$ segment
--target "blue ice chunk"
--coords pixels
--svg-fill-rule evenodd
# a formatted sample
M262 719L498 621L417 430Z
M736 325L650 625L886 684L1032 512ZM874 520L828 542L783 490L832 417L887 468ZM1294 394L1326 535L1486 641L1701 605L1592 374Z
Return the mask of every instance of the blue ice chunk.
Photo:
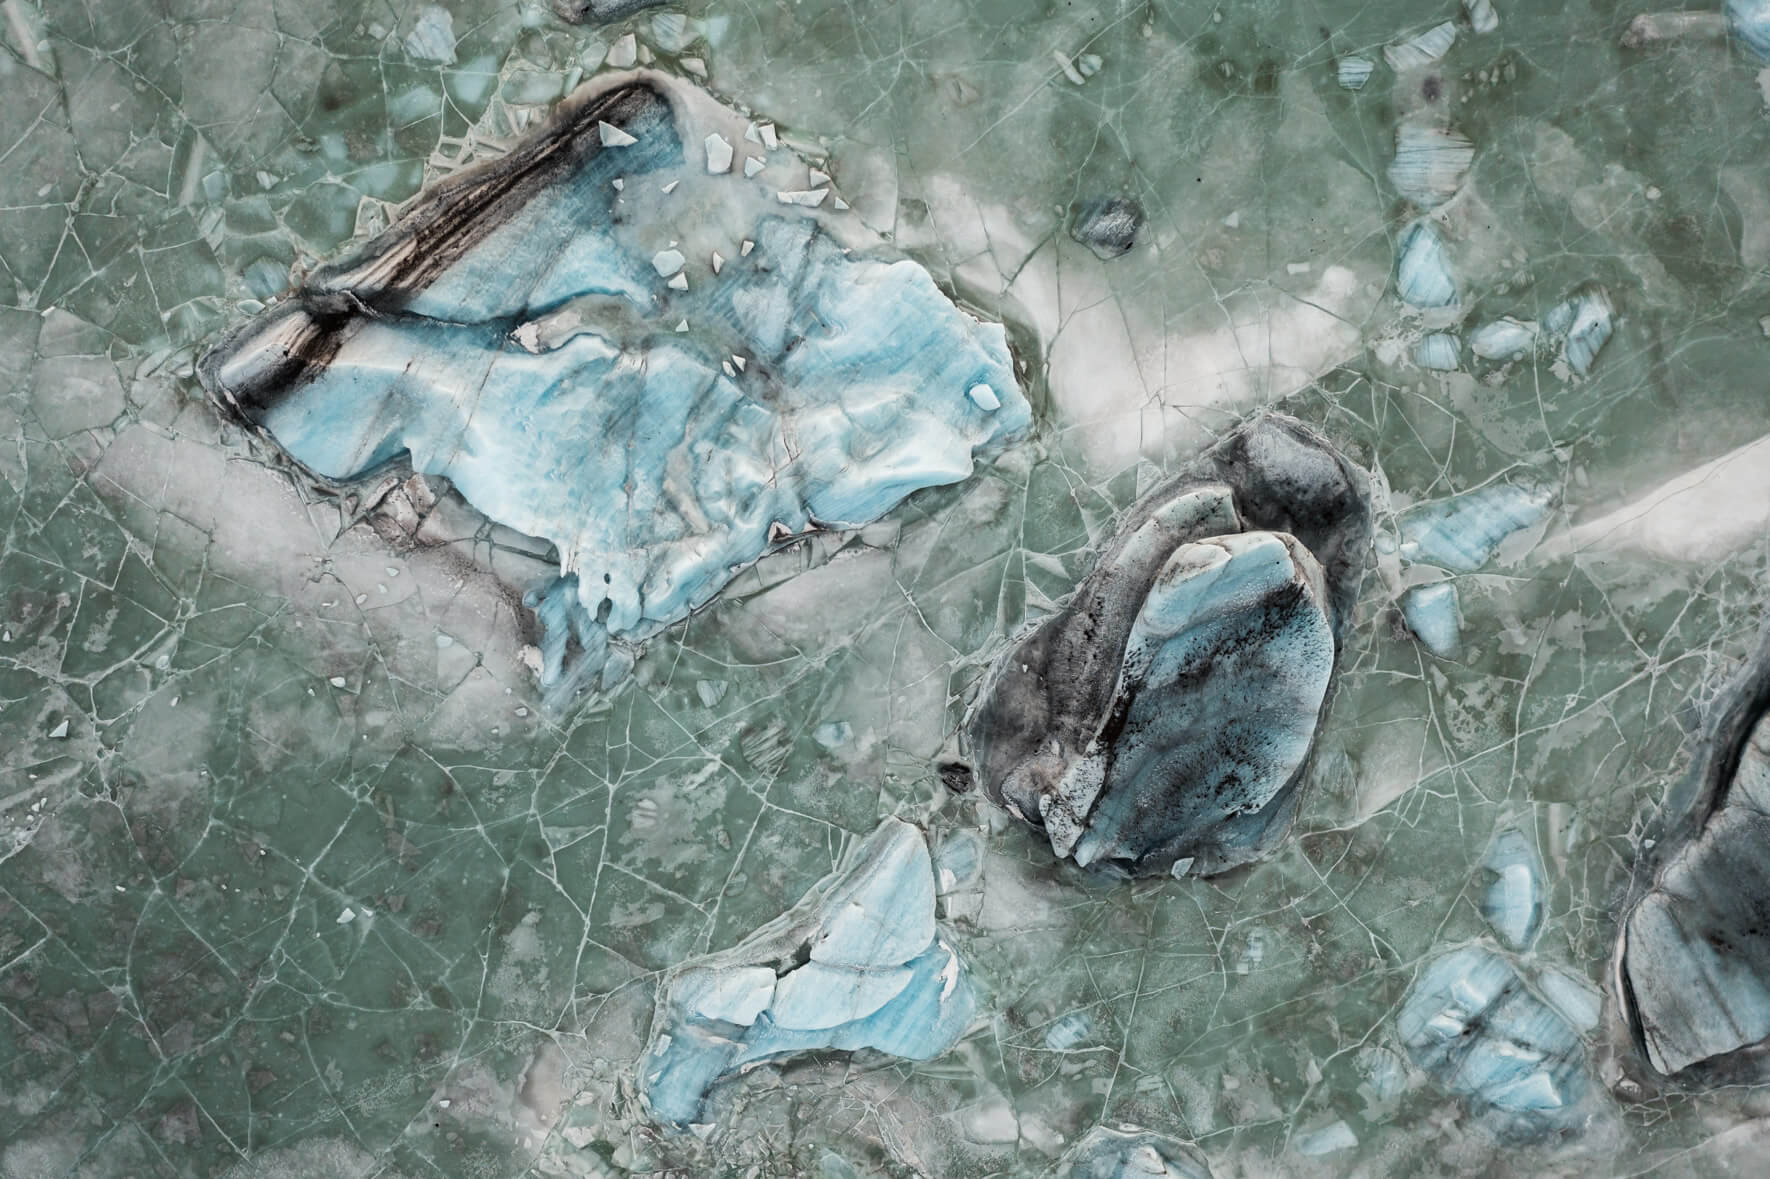
M1081 1010L1075 1010L1060 1016L1047 1027L1044 1038L1045 1046L1053 1052L1069 1052L1088 1042L1094 1036L1094 1023L1088 1012Z
M1424 336L1416 343L1413 353L1415 363L1423 368L1436 371L1453 371L1460 366L1460 346L1456 336L1449 333L1431 333Z
M1553 499L1552 489L1543 485L1497 481L1461 494L1408 509L1400 518L1401 556L1412 563L1430 563L1461 572L1473 572L1490 560L1507 538L1542 521Z
M1512 1138L1531 1138L1577 1125L1582 1118L1576 1107L1591 1084L1582 1040L1566 1019L1530 991L1513 965L1504 956L1476 944L1448 952L1430 962L1406 995L1396 1021L1399 1037L1417 1066Z
M1403 616L1410 629L1428 651L1442 658L1455 658L1460 648L1460 617L1458 596L1454 583L1446 581L1429 585L1412 587L1403 594L1401 604Z
M1334 644L1319 564L1293 536L1248 531L1176 547L1146 596L1126 642L1112 716L1113 741L1094 743L1063 777L1042 816L1054 850L1084 866L1099 860L1134 861L1148 849L1236 815L1256 813L1287 785L1308 754L1334 665ZM1175 778L1189 785L1178 799L1163 787Z
M1298 1136L1292 1144L1296 1152L1306 1157L1317 1157L1358 1146L1358 1138L1349 1125L1342 1119Z
M1586 284L1552 309L1544 316L1544 326L1550 333L1562 337L1564 355L1570 369L1579 376L1587 376L1596 356L1613 333L1614 309L1606 289L1595 284Z
M815 1051L873 1049L910 1060L929 1060L951 1049L975 1016L978 997L960 958L939 935L933 919L933 869L925 841L915 826L890 818L862 843L846 863L790 911L731 949L675 969L663 987L648 1046L638 1065L640 1093L655 1119L678 1128L703 1119L709 1091L724 1078L752 1064ZM851 951L867 965L834 965L815 959L815 947L821 944Z
M1726 0L1724 12L1729 30L1740 46L1760 63L1770 64L1770 0Z
M1397 290L1402 301L1412 306L1429 309L1449 306L1457 301L1457 287L1443 239L1434 225L1425 219L1413 223L1403 234L1399 244L1397 268Z
M1195 1148L1176 1138L1131 1126L1119 1130L1097 1125L1080 1139L1058 1162L1051 1179L1211 1179L1211 1172L1204 1158Z
M1537 325L1520 321L1509 317L1503 317L1479 328L1470 335L1470 349L1476 356L1491 360L1511 360L1527 354L1535 349L1538 335Z
M1455 194L1471 165L1474 153L1470 140L1454 129L1431 121L1408 119L1397 126L1395 155L1388 171L1390 182L1402 196L1425 208L1437 207Z
M659 243L636 231L612 181L687 166L674 103L660 83L626 81L567 100L557 121L495 163L454 175L419 198L406 218L350 258L322 270L276 309L245 324L204 357L200 372L211 393L322 480L352 482L403 456L414 470L448 478L484 516L556 547L562 579L536 596L546 607L543 681L558 686L574 641L589 684L605 659L628 660L631 646L702 606L785 535L872 522L917 490L967 479L976 455L1020 437L1032 422L1001 325L980 322L952 304L920 265L843 248L810 212L763 216L751 234L755 246L682 292L664 290L651 260ZM597 145L604 120L634 139L623 146ZM967 393L987 385L994 409Z
M1542 883L1543 865L1527 834L1515 828L1507 828L1497 834L1482 861L1482 867L1493 876L1482 894L1480 907L1484 917L1509 947L1515 950L1526 950L1533 944L1543 922L1545 907Z

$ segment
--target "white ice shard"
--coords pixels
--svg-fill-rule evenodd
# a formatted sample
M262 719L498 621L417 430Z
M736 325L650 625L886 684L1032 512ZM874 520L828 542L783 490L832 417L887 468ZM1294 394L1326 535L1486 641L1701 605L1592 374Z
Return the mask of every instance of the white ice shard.
M934 921L934 873L926 842L916 826L889 818L858 846L841 868L814 888L796 907L732 948L677 968L662 987L648 1045L638 1065L639 1093L652 1116L670 1128L704 1121L709 1093L718 1082L758 1062L818 1051L873 1049L909 1059L927 1060L945 1053L966 1030L978 1001L962 961L941 937ZM832 946L839 947L842 965L817 956Z
M1401 607L1403 616L1410 629L1428 651L1443 658L1455 658L1460 648L1460 616L1457 590L1453 582L1445 581L1428 585L1412 587L1401 596Z

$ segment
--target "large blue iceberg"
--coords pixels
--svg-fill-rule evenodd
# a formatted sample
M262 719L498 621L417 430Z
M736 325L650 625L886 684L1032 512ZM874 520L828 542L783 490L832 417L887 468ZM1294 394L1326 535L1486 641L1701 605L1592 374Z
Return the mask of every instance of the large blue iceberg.
M968 728L985 794L1046 834L1054 852L1087 866L1134 875L1219 873L1266 855L1289 830L1318 724L1326 708L1339 642L1365 568L1372 530L1366 477L1324 440L1293 419L1272 414L1229 436L1190 469L1134 507L1065 608L1042 621L998 659Z
M318 270L293 297L238 329L205 357L199 372L210 393L324 484L348 484L395 462L448 479L487 517L556 546L562 583L542 590L583 651L582 673L601 669L611 640L642 640L708 602L748 563L809 530L869 523L916 490L967 478L976 453L1019 437L1031 424L1002 329L958 309L918 264L884 256L849 217L808 207L806 193L768 193L766 183L703 163L700 134L729 145L734 115L660 76L639 74L593 84L564 102L551 124L497 161L460 172L429 189L400 222L344 261ZM560 679L564 637L554 640L545 677Z
M705 1121L709 1092L720 1080L754 1064L815 1051L871 1049L911 1060L929 1060L950 1050L971 1022L978 1001L964 964L935 926L935 874L924 836L910 823L889 818L858 847L846 865L815 887L798 905L733 948L676 968L663 986L647 1049L638 1066L639 1091L654 1118L675 1128Z

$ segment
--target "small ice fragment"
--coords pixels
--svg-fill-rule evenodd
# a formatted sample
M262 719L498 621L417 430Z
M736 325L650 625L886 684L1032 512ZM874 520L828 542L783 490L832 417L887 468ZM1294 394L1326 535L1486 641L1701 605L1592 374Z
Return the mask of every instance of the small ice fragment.
M1437 371L1452 371L1458 368L1460 357L1459 343L1454 335L1447 333L1432 333L1420 338L1414 349L1414 362L1422 368Z
M1472 163L1474 149L1469 139L1452 128L1410 120L1399 125L1396 134L1395 156L1388 170L1390 182L1402 196L1424 207L1435 207L1455 195Z
M680 179L674 179L661 186L661 192L666 195L673 193L680 183Z
M357 914L349 907L345 907L337 917L335 923L339 925L347 924L353 921Z
M695 35L690 32L687 15L679 12L655 13L652 19L652 38L658 47L669 53L677 53L691 43Z
M1044 1038L1047 1049L1056 1052L1069 1052L1085 1044L1093 1035L1092 1020L1086 1011L1076 1010L1063 1015L1049 1025Z
M721 135L714 133L707 136L704 142L707 173L712 174L723 174L729 172L734 158L734 150L732 144Z
M1100 55L1092 53L1084 53L1077 56L1075 63L1077 69L1085 78L1093 76L1103 65L1103 59Z
M987 412L993 412L1000 407L1001 402L991 386L986 383L978 383L971 386L967 392L968 397L981 409Z
M617 192L624 190L624 178L617 177L610 182L612 186Z
M341 689L346 686L346 681L344 677L340 676L332 676L328 682L332 687Z
M740 249L740 254L745 257L749 256L754 247L754 242L750 239L744 239L741 244Z
M438 649L446 649L452 647L454 640L450 635L439 633L435 637L435 644Z
M849 203L839 196L833 199L832 203L832 207L837 210L846 210L850 208Z
M1412 587L1403 594L1401 601L1402 614L1409 628L1430 653L1443 658L1455 658L1460 646L1460 619L1458 596L1454 583L1445 581L1429 585Z
M713 251L711 255L711 267L714 274L718 276L724 263L722 255L718 251Z
M1480 906L1483 916L1511 949L1521 951L1529 949L1541 927L1545 909L1541 880L1544 867L1526 832L1509 826L1497 834L1482 861L1482 867L1493 875L1482 895Z
M616 69L627 69L632 67L638 59L636 34L629 32L615 41L606 58L607 64Z
M679 321L674 330L678 333L687 333L690 329L688 321L684 318Z
M744 175L748 178L752 178L761 172L766 166L765 161L760 158L747 156L744 162Z
M829 184L832 177L825 171L815 168L810 168L808 175L809 187L817 187Z
M1744 50L1761 63L1770 64L1770 0L1727 0L1723 10L1729 30Z
M762 141L756 122L750 122L747 127L744 135L744 139L749 142L760 144Z
M452 24L452 14L446 9L434 4L422 8L412 30L404 40L404 47L408 55L415 60L434 62L447 65L456 63L456 45Z
M656 253L652 260L652 264L660 277L668 277L680 271L685 262L685 257L680 251L673 248L669 248Z
M735 378L737 372L728 359L721 362L721 369L728 378Z
M737 354L733 354L731 359L735 366L740 372L745 370L747 364L747 360L744 356Z
M1436 228L1429 221L1414 222L1403 235L1400 244L1397 271L1397 288L1402 301L1414 307L1433 308L1449 306L1457 300L1457 289L1443 241Z
M1340 58L1337 63L1336 75L1338 84L1341 88L1352 91L1361 90L1374 71L1374 62L1365 57L1355 55Z
M832 750L846 744L852 740L853 734L852 726L846 721L821 723L813 732L813 738L819 745L828 750Z
M1405 41L1386 46L1384 52L1385 58L1393 69L1400 72L1428 65L1443 57L1455 41L1457 34L1454 22L1445 21Z
M53 739L64 739L68 737L70 730L70 719L64 718L49 732L48 736Z
M723 680L707 680L703 679L696 682L696 692L704 707L711 708L718 704L728 690L728 682Z
M1587 375L1596 356L1612 334L1614 308L1604 287L1594 284L1588 284L1551 309L1545 317L1545 325L1552 334L1564 336L1564 354L1568 365L1579 377Z
M1476 356L1491 360L1514 359L1534 350L1538 331L1535 322L1522 322L1506 316L1483 326L1471 334L1469 342L1471 350Z
M668 280L667 286L678 291L686 291L688 288L688 280L685 272L679 271Z
M781 204L796 205L806 207L817 207L827 198L830 190L825 189L807 190L777 191L777 199Z
M1067 56L1055 48L1052 52L1052 57L1065 77L1073 84L1079 86L1084 85L1086 79Z
M1499 26L1499 18L1491 0L1463 0L1463 8L1475 33L1482 34L1494 31Z
M1074 240L1086 246L1104 261L1120 257L1132 249L1146 221L1144 210L1136 200L1120 196L1094 198L1081 202L1077 207L1069 232Z
M632 145L637 142L637 138L622 129L604 121L599 121L598 130L601 144L606 147L620 147Z
M1299 1136L1293 1143L1297 1153L1310 1157L1323 1155L1358 1146L1357 1136L1343 1119L1327 1126Z
M757 126L763 145L771 150L778 146L778 141L775 124L771 123L764 123Z

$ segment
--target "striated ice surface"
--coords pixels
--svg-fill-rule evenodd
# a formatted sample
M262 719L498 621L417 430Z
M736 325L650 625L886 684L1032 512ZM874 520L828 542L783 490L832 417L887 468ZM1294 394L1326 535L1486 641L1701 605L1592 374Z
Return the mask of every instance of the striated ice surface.
M1502 480L1446 499L1411 508L1400 517L1401 553L1406 560L1437 565L1460 572L1474 572L1491 560L1510 536L1541 523L1554 499L1549 487Z
M637 1067L640 1094L651 1114L665 1125L680 1127L706 1119L710 1091L721 1081L755 1064L823 1050L873 1050L914 1060L928 1060L949 1051L969 1025L977 1000L964 965L935 929L933 869L924 836L914 825L891 818L855 848L848 861L790 911L730 949L678 967L661 987L650 1041Z
M1482 861L1482 866L1492 877L1482 892L1481 905L1483 915L1511 950L1527 950L1534 943L1544 917L1543 865L1528 835L1519 828L1507 828L1498 833Z
M689 112L660 81L603 83L576 97L520 151L430 190L403 220L349 259L319 271L290 300L240 328L205 358L201 372L211 392L308 470L335 484L364 479L393 461L448 480L485 516L555 546L561 577L542 620L563 614L583 658L573 673L583 679L603 671L609 640L642 640L708 602L741 570L786 537L873 521L915 490L967 478L976 453L1018 437L1030 423L1000 327L981 323L954 306L915 263L854 256L815 219L765 214L746 227L754 244L679 294L665 288L685 266L682 249L646 247L651 200L612 187L612 181L690 172L675 120ZM549 622L544 678L562 681L565 630ZM981 384L993 391L990 404L966 393Z
M1404 231L1399 242L1396 269L1396 290L1404 303L1421 308L1440 308L1450 306L1458 300L1457 285L1442 236L1430 221L1421 220L1414 223Z
M1049 1179L1211 1179L1211 1171L1202 1154L1195 1148L1179 1140L1154 1132L1127 1126L1121 1129L1097 1125L1068 1150L1049 1174Z

